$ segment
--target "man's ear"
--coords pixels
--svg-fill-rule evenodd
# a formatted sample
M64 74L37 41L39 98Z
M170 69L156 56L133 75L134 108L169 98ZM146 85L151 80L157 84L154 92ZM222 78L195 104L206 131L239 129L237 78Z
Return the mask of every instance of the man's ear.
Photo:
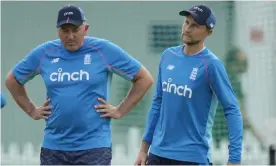
M209 28L207 28L208 34L209 37L213 32L213 30Z
M86 24L85 27L85 31L88 31L89 27L89 24Z

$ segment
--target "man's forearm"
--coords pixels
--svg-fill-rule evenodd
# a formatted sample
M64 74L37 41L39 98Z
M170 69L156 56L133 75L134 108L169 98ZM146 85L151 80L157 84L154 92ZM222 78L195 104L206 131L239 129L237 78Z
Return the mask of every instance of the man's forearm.
M21 109L25 112L30 116L32 112L36 108L34 104L30 99L27 94L24 86L20 85L13 77L13 75L9 74L7 79L6 82L6 86L10 92L15 101Z
M119 110L121 111L123 117L125 115L134 107L139 103L148 90L153 83L151 77L144 77L139 79L138 79L134 82L132 87L128 93L126 97L121 103L119 106Z
M141 145L140 152L148 153L149 147L150 147L149 143L148 143L144 140L143 140Z

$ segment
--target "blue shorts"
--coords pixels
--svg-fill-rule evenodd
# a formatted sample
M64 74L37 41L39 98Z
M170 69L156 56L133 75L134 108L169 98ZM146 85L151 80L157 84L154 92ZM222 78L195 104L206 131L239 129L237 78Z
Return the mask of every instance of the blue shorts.
M86 150L74 151L67 151L53 150L41 147L40 161L40 165L111 165L112 153L111 148L98 148Z

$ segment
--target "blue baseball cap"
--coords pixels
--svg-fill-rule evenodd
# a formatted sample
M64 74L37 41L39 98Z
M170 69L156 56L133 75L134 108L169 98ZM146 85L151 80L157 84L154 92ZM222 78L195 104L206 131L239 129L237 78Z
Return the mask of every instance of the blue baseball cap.
M58 28L63 25L66 24L72 24L78 26L82 25L86 20L84 13L82 9L74 5L67 5L59 10L57 19L57 23L56 27Z
M196 22L200 25L206 25L208 28L213 29L216 23L216 20L214 12L208 7L205 5L196 5L187 10L180 11L178 15L185 16L191 15Z

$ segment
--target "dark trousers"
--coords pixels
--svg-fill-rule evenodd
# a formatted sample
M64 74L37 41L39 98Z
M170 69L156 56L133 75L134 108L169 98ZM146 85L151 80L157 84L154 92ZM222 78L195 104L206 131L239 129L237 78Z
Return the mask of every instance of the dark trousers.
M98 148L86 150L74 151L67 151L53 150L41 147L40 162L40 164L43 165L111 165L112 154L111 149L112 148Z
M155 155L151 153L150 152L148 159L147 165L199 165L199 163L190 162L184 161L180 161L166 158Z

